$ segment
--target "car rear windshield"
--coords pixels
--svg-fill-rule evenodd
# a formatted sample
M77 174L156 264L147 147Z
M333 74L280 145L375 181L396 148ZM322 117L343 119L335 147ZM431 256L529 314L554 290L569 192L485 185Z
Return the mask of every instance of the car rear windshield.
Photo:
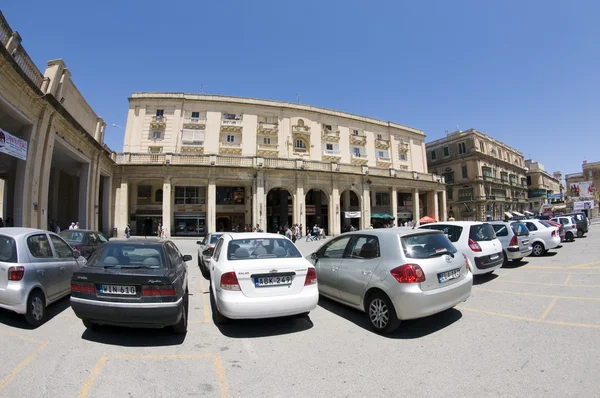
M547 222L542 220L538 220L540 224L541 224L548 228L552 227L552 225Z
M167 264L163 254L163 250L161 245L156 245L134 244L118 242L109 242L103 247L95 252L85 265L93 267L137 268L166 268Z
M436 224L432 224L421 227L423 229L429 229L442 231L447 237L451 242L457 242L460 238L463 228L464 227L453 225Z
M524 223L518 222L516 222L512 224L511 225L514 233L518 236L529 236L529 231L527 227Z
M493 228L490 224L478 224L470 226L470 231L469 238L475 241L490 241L497 238Z
M251 239L241 239L229 241L227 253L229 260L243 260L254 259L277 258L297 258L302 256L294 244L288 239L255 238Z
M13 238L8 236L0 235L0 262L13 263L17 263L17 252L16 243Z
M222 235L223 234L214 234L210 236L212 237L211 238L209 244L214 245Z
M71 242L81 243L83 242L85 237L85 233L80 231L72 230L68 230L66 231L62 231L59 235L64 239Z
M443 233L427 233L423 234L411 235L401 237L402 248L406 257L416 259L424 259L447 253L455 254L457 251L455 247Z

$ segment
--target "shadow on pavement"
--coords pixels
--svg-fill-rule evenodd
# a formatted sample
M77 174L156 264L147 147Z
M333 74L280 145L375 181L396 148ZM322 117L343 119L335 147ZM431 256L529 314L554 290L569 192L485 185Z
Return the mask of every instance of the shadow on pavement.
M491 274L478 275L474 276L473 283L473 285L478 285L482 284L487 283L499 277L500 276L495 273L491 273Z
M226 325L216 325L223 335L232 338L253 338L275 336L301 332L312 328L313 324L309 316L299 316L276 318L249 320L231 320Z
M140 329L123 327L109 326L97 326L92 330L86 329L82 335L82 339L89 341L103 344L127 347L154 347L179 345L183 343L185 339L185 335L175 334L170 327L159 329Z
M514 261L510 260L512 261L508 261L508 263L503 265L501 268L506 269L513 269L522 267L528 264L530 262L521 260L522 261Z
M458 310L453 308L425 318L403 321L398 329L392 333L381 336L392 339L414 339L423 337L439 331L449 326L462 318L462 313ZM319 306L341 317L370 332L375 333L372 329L365 313L338 303L324 297L320 297Z
M555 256L559 253L555 251L548 251L544 253L541 257L550 257Z
M36 328L28 324L25 319L24 315L19 314L6 310L0 310L0 323L12 327L22 329L32 330ZM59 315L70 307L70 296L67 296L52 304L46 308L46 313L44 323L37 328L41 328L52 319Z

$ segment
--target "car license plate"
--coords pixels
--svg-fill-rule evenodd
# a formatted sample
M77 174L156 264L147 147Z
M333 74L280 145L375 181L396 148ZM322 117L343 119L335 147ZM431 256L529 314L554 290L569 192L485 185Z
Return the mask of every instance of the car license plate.
M273 286L282 285L291 285L292 281L292 277L290 274L286 276L279 276L259 277L255 278L255 287Z
M105 294L128 295L136 295L136 287L134 286L107 285L106 285L101 285L100 290L101 293Z
M492 255L490 256L490 260L495 260L499 258L499 255L497 254Z
M453 270L441 273L438 274L438 279L440 283L443 283L448 281L454 279L458 278L460 275L460 269L455 269Z

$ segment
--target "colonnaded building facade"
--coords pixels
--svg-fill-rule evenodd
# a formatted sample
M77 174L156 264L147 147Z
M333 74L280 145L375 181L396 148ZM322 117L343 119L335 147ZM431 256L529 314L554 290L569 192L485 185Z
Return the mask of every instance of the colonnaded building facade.
M160 221L169 235L197 235L215 231L243 230L245 225L259 225L265 231L275 231L283 225L302 224L304 228L318 224L330 235L336 235L351 227L366 228L371 224L404 222L428 215L436 219L446 220L446 192L443 178L428 172L423 132L403 125L306 105L258 99L176 93L156 93L136 92L130 97L123 151L116 158L115 224L120 231L129 223L133 234L154 234Z

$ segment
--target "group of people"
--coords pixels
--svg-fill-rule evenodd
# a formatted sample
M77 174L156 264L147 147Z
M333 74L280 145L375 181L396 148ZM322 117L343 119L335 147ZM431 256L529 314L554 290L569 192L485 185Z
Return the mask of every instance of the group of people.
M325 229L316 224L312 227L312 231L311 229L307 229L306 234L306 242L310 241L324 239L326 238L326 234Z
M57 234L61 232L61 229L59 225L52 219L50 219L48 225L48 230ZM71 223L68 229L71 230L75 230L80 229L79 222L77 221Z

